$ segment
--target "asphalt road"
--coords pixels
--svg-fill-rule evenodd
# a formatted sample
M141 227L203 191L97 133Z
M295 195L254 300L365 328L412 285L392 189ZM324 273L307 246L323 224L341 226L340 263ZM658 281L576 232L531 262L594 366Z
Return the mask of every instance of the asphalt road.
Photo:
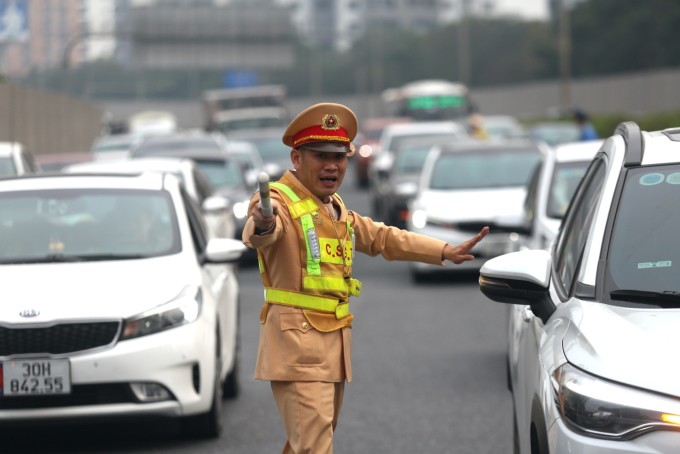
M512 416L510 392L506 389L505 360L506 308L490 301L478 291L477 273L447 276L419 285L411 283L406 263L387 262L379 257L359 256L355 262L355 276L363 281L363 294L353 301L352 312L356 315L353 330L353 382L347 385L344 404L336 433L335 452L339 454L443 454L494 454L511 452ZM242 392L237 399L224 401L224 435L218 440L199 441L183 439L179 434L178 425L172 421L150 424L104 423L73 426L53 425L0 431L0 452L103 453L190 453L268 454L280 452L285 437L268 383L254 381L251 377L255 362L262 291L256 266L240 270L242 293L242 353L241 374ZM358 212L368 214L369 206L368 193L356 190L350 168L341 195L348 206Z

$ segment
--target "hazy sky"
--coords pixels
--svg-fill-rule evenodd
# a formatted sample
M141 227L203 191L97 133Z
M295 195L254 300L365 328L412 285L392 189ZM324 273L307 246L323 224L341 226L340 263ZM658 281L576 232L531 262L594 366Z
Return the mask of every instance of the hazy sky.
M498 0L496 11L511 14L517 14L530 19L547 19L548 15L548 0Z

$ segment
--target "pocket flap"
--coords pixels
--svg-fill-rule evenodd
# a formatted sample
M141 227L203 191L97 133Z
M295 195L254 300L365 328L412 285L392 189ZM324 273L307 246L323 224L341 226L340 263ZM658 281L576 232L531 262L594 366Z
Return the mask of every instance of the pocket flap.
M302 332L306 332L313 328L302 313L281 313L280 316L280 329L283 331L292 329L297 330Z

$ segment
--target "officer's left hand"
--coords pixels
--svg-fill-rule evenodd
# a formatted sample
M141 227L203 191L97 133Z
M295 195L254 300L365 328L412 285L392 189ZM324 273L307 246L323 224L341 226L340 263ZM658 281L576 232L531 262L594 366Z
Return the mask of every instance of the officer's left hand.
M443 260L448 260L456 264L460 264L466 261L472 260L476 257L470 254L470 250L487 235L489 231L489 227L487 226L482 229L478 234L457 246L454 246L447 244L444 248L442 256Z

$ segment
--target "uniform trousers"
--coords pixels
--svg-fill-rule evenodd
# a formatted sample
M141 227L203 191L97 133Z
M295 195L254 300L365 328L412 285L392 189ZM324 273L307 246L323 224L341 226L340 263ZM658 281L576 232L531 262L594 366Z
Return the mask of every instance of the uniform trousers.
M282 419L287 436L287 441L281 454L333 454L333 436L342 404L344 393L344 382L306 382L272 381L271 385L275 400Z

